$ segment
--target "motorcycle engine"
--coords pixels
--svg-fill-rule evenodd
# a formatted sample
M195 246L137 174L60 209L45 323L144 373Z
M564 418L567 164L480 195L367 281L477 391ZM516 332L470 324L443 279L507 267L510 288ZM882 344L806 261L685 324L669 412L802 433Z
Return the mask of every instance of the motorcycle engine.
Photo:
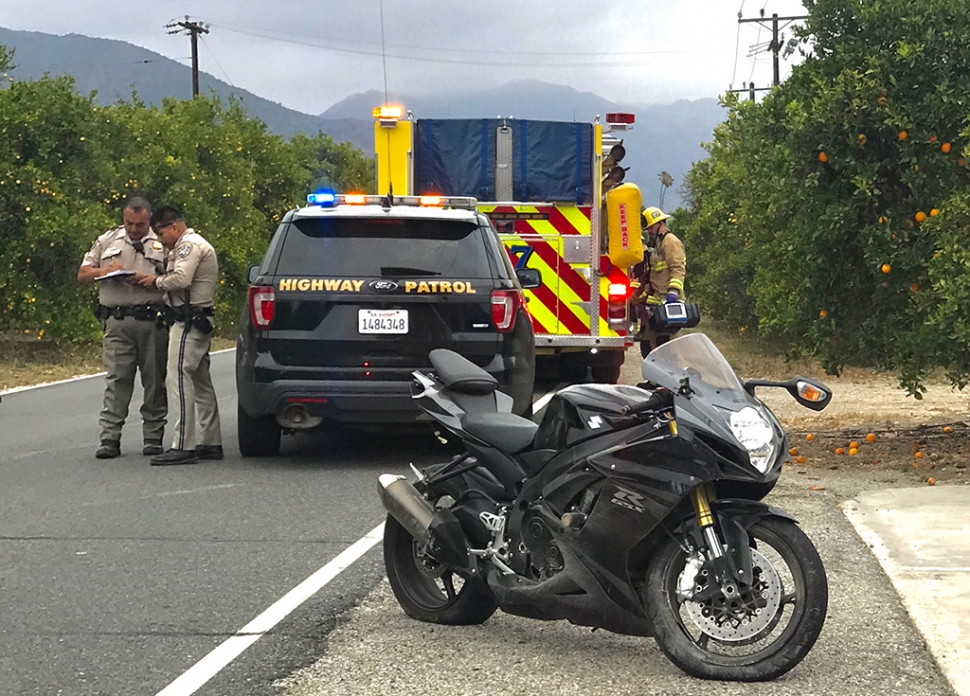
M556 541L553 537L547 524L538 511L528 511L522 521L523 542L528 550L530 564L538 579L543 580L550 578L564 569L564 559Z

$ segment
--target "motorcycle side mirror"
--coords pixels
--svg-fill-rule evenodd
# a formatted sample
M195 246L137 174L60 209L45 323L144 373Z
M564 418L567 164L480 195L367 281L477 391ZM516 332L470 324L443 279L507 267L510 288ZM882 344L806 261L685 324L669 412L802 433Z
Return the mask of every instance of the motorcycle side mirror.
M801 405L816 411L822 411L829 403L832 397L832 393L827 386L816 380L799 375L785 381L776 381L755 379L746 381L743 386L746 392L753 396L756 387L776 387L785 388Z

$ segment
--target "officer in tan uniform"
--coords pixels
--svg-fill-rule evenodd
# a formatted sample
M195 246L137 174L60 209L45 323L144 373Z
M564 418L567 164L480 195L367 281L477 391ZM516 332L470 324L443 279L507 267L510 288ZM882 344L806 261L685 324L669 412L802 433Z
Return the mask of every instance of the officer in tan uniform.
M171 206L163 206L151 217L151 226L165 246L171 249L165 275L139 274L136 279L144 288L156 288L167 293L174 316L168 351L167 385L169 405L177 419L172 448L153 458L151 464L157 466L195 463L200 459L223 459L221 432L217 400L210 374L210 337L213 327L213 302L218 279L217 257L213 247L200 235L186 225L179 210ZM196 414L200 432L196 435Z
M641 354L644 358L653 349L669 341L671 334L658 334L651 328L648 318L650 308L667 303L683 301L686 258L682 242L667 230L665 221L671 217L656 207L648 207L643 212L642 228L645 235L644 243L648 250L643 262L633 270L641 285L635 292L633 299L637 301L644 295L640 326L640 340Z
M164 306L164 295L158 288L142 287L130 276L100 279L98 317L104 322L103 359L107 376L100 422L100 446L95 453L97 458L119 457L122 428L126 420L133 391L136 369L140 372L144 395L141 408L144 455L158 455L163 451L162 442L167 413L165 383L168 328L157 322L157 314ZM123 226L111 230L100 236L84 257L77 276L80 282L93 282L115 271L155 273L165 269L166 252L149 225L151 210L145 198L136 197L129 200L123 210Z

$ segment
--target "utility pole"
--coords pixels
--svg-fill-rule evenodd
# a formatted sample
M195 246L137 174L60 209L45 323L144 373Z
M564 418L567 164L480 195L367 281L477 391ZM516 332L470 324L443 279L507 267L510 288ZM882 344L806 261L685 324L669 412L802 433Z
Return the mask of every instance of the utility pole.
M789 23L793 21L806 20L809 16L801 16L779 17L778 13L773 13L771 17L772 40L767 46L767 50L771 50L773 58L773 86L777 86L780 81L779 53L782 48L782 42L779 33L779 22L784 22ZM766 21L763 9L761 11L761 17L757 18L742 19L739 13L738 24L754 22L764 25ZM786 51L786 58L788 54Z
M190 37L192 58L192 93L193 97L198 96L199 92L198 61L198 38L199 34L205 34L209 33L208 26L198 22L191 21L187 15L183 21L179 22L173 22L166 25L169 35L173 35L183 33L187 33Z

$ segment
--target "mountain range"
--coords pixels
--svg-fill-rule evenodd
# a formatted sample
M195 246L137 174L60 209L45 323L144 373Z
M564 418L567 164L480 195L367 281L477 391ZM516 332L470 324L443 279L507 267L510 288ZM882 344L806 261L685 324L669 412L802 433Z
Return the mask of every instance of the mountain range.
M523 79L491 89L432 95L390 94L392 101L404 104L417 118L481 118L508 117L543 120L590 121L609 112L629 112L637 115L634 129L621 134L628 154L622 165L630 168L626 178L642 187L645 205L657 205L660 195L659 172L668 171L675 183L665 196L665 208L672 209L680 204L679 187L692 163L707 156L699 143L711 140L714 127L724 119L725 113L715 98L652 105L616 103L589 92L580 92L567 86ZM61 36L0 28L0 44L14 49L14 80L35 80L45 75L72 75L81 94L95 93L95 101L105 105L131 99L133 92L144 102L157 105L166 97L186 99L191 96L191 68L162 55L126 42L71 34ZM351 95L316 116L294 110L200 72L200 92L215 94L224 99L234 94L250 115L264 121L270 131L287 138L298 132L327 134L339 142L348 141L370 155L373 151L372 108L384 102L383 93L371 91Z

